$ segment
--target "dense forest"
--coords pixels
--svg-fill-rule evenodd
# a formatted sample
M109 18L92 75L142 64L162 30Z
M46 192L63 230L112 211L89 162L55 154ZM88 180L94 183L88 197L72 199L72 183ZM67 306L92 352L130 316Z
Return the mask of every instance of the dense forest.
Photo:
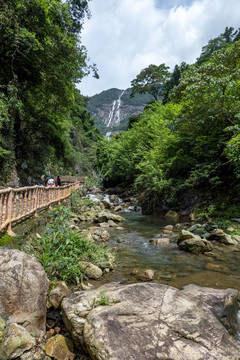
M98 77L95 65L88 65L86 48L82 45L80 36L85 17L89 17L88 1L76 0L0 0L0 56L1 60L0 73L0 151L1 185L5 184L11 176L12 170L16 171L22 185L39 180L41 175L45 172L64 175L82 173L87 174L92 171L92 163L95 156L95 143L100 136L100 132L94 127L94 122L86 108L86 101L76 87L83 77L91 72L94 76Z
M121 184L124 188L131 186L140 196L146 212L159 212L170 207L179 209L188 196L193 204L201 200L205 212L213 216L224 214L228 216L239 216L239 203L240 187L239 183L240 167L240 45L239 37L240 31L232 28L226 28L224 33L209 42L203 49L195 64L188 65L184 63L176 65L172 73L168 72L168 67L163 64L159 66L151 65L140 73L132 82L133 96L135 92L155 94L156 101L148 105L140 117L131 125L127 131L114 137L109 141L104 139L98 148L98 164L109 186L115 186ZM158 101L159 96L163 97L163 101ZM204 194L202 199L199 194Z

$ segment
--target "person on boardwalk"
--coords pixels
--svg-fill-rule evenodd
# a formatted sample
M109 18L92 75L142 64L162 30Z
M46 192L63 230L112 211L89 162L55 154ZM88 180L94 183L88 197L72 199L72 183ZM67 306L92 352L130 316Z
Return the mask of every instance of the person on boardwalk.
M48 181L50 178L50 174L46 173L44 175L44 185L47 186L48 185Z
M47 184L49 188L50 187L54 187L55 183L53 174L48 180Z
M57 186L61 186L61 179L59 175L57 177Z

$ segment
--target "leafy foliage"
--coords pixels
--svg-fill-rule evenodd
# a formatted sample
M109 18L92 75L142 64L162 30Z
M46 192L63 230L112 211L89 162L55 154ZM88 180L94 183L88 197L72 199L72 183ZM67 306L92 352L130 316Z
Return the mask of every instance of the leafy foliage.
M97 299L97 304L99 305L106 306L110 304L110 302L107 295L102 291L102 293L101 291Z
M227 28L229 27L225 27L225 32L221 34L217 37L213 39L209 40L208 44L202 48L202 52L200 56L197 60L196 65L200 65L205 62L209 60L213 52L222 48L226 46L227 44L240 40L240 29L239 29L235 31L233 27Z
M103 176L108 178L109 181L114 184L122 182L126 184L130 184L138 177L140 168L143 166L143 161L147 167L148 160L144 161L145 157L147 157L155 147L157 145L165 147L171 136L168 122L174 121L174 118L179 108L179 105L174 106L170 104L165 107L159 102L149 105L136 123L133 123L132 127L124 133L117 137L113 137L110 141L104 139L98 149L97 155L98 157L98 163L103 172Z
M163 86L166 81L169 77L170 76L169 69L165 64L162 64L158 66L152 64L147 67L148 68L143 69L140 73L135 79L131 81L131 90L132 88L131 96L135 96L135 93L143 94L148 93L152 95L156 101L157 101L160 95L162 94L163 90Z
M85 239L81 231L74 232L69 226L69 221L71 217L71 211L63 205L52 210L46 230L41 238L33 238L28 247L23 250L35 255L38 260L42 264L50 279L56 279L78 284L83 280L85 267L84 263L89 262L101 266L101 264L107 261L110 250L105 248L102 244L96 243Z
M27 0L11 1L0 0L0 54L1 58L0 79L1 106L0 117L0 163L1 169L6 170L9 163L5 156L10 154L12 163L16 162L18 174L24 183L29 175L37 177L49 168L53 171L75 172L75 168L82 159L75 157L76 153L72 146L71 132L73 128L77 131L79 123L72 124L71 112L80 96L75 89L75 83L80 82L83 77L89 73L90 68L87 64L87 55L85 47L81 44L79 36L85 15L89 16L88 1L72 0L65 1L53 0ZM93 123L89 123L88 132L93 128ZM86 116L85 114L85 125L87 125ZM6 176L8 171L4 171Z
M189 65L187 65L184 61L180 66L176 65L175 66L172 74L171 75L170 79L165 82L163 90L163 104L165 104L170 101L171 92L174 88L175 87L179 85L180 79L184 71L187 70Z
M135 187L151 202L160 198L174 206L178 206L178 200L183 191L204 189L214 197L220 197L230 186L233 198L239 196L238 178L240 174L240 98L239 94L240 64L240 41L238 41L239 31L234 32L233 28L229 28L220 36L225 45L210 53L208 60L204 60L201 64L176 66L169 81L165 83L166 97L164 103L156 102L146 107L139 119L134 119L126 132L108 141L103 141L98 149L98 163L104 174L113 185L121 183ZM216 216L221 213L220 204L214 202L210 212ZM233 204L231 211L235 216L239 215L238 207Z

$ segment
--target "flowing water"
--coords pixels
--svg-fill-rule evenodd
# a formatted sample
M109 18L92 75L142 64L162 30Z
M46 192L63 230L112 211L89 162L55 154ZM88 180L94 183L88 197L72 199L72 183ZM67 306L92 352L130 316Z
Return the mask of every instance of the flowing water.
M110 227L109 231L111 236L109 246L116 249L118 263L117 270L104 277L100 284L111 281L120 281L123 283L133 283L141 280L138 275L133 275L137 268L140 273L147 269L151 269L155 271L155 276L154 281L170 285L180 289L184 286L192 283L197 285L218 288L233 288L240 289L240 248L233 246L214 243L214 250L211 255L195 254L179 250L175 240L172 240L169 245L156 245L149 243L149 239L160 235L164 227L170 224L174 225L174 221L167 221L158 217L148 216L135 212L130 212L121 214L126 220L121 231Z

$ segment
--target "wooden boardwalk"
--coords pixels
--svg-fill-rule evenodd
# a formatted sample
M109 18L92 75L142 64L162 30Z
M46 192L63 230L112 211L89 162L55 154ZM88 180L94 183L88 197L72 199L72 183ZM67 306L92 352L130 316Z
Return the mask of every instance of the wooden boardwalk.
M50 187L38 186L18 188L8 188L0 191L0 231L6 229L9 235L14 236L14 234L11 228L12 223L33 214L33 215L37 216L37 212L42 209L51 206L51 204L62 201L71 195L72 190L80 189L80 181L71 182L70 178L75 180L76 177L66 177L69 181L63 181L63 183L69 182L69 184L63 186L57 187Z

